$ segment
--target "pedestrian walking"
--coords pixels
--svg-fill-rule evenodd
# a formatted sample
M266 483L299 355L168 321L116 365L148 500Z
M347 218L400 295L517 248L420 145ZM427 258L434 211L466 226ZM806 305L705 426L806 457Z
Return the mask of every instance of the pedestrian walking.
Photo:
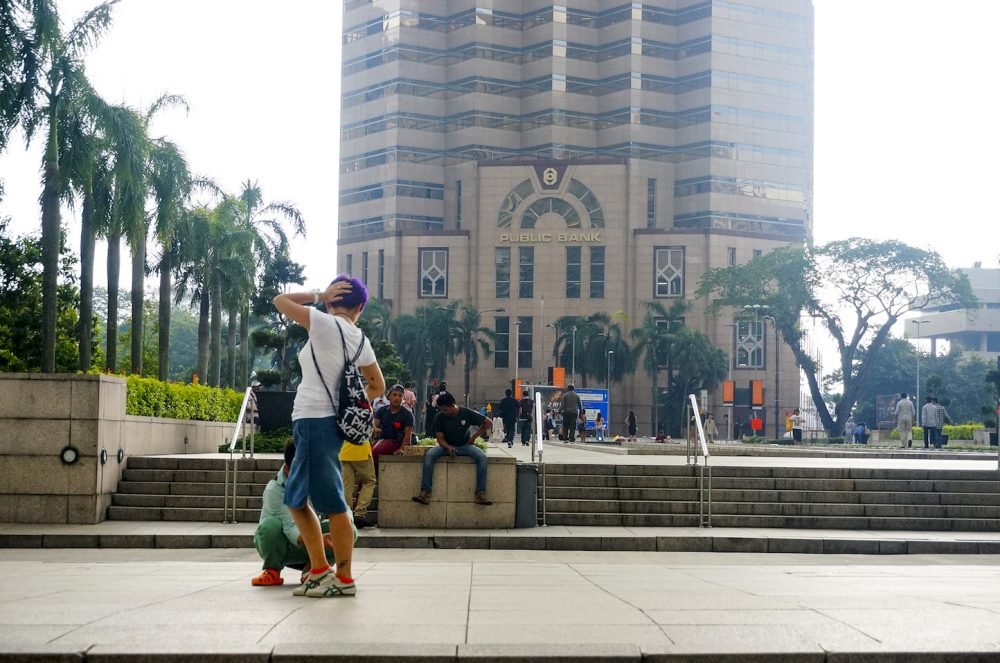
M578 394L576 394L574 385L570 383L567 387L560 400L561 423L564 443L575 442L575 437L576 423L579 413L582 408L582 403Z
M912 431L915 415L915 407L906 392L902 392L899 399L894 408L894 415L896 422L896 426L901 442L901 448L907 448L912 446Z
M933 401L933 397L927 396L921 411L921 422L925 433L924 438L925 450L931 446L935 448L941 448L938 437L939 433L938 410Z
M625 420L626 429L629 442L636 442L637 426L636 416L633 410L629 410Z
M798 408L794 408L790 417L792 429L792 438L794 443L801 443L802 439L803 419Z
M503 423L504 441L507 444L508 448L512 448L514 439L519 411L518 401L513 398L513 392L510 388L505 391L505 396L500 402L498 406L498 413Z

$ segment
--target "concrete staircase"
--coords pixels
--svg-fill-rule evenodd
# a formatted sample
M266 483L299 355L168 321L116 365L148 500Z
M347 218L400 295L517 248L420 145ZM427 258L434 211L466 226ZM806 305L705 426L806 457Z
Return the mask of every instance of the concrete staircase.
M713 466L713 527L904 530L927 531L1000 531L1000 482L995 471ZM698 525L698 468L681 466L589 465L546 465L545 506L549 525L694 527Z
M224 515L224 497L225 463L224 459L200 458L135 456L128 458L123 477L108 509L108 520L141 521L189 521L222 522ZM282 460L256 458L239 460L236 511L237 522L256 522L259 518L264 488L282 465ZM368 519L373 522L377 517L377 494L369 510Z

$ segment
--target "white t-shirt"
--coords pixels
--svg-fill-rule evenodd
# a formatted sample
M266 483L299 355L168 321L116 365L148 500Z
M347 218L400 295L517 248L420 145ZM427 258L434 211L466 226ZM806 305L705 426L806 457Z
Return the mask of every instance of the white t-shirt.
M336 316L310 309L310 322L309 339L299 353L299 361L302 371L302 380L298 388L293 405L292 420L327 417L335 415L334 409L317 373L310 348L314 348L317 361L328 389L334 400L338 398L340 381L344 368L344 352L338 327L343 331L348 356L354 358L363 337L361 330ZM365 337L364 346L356 362L359 367L368 366L377 362L369 341Z

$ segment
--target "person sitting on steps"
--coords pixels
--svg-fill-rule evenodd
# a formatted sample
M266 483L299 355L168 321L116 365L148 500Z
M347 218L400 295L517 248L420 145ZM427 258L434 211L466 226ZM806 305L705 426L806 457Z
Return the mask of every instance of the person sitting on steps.
M439 410L434 422L432 430L436 437L438 445L427 451L424 456L420 494L411 498L416 502L426 505L430 503L433 482L434 464L443 456L470 456L476 464L476 483L474 503L485 506L493 503L486 498L487 455L475 445L476 439L492 430L492 420L471 409L457 405L454 396L448 392L438 394L437 403ZM470 426L479 426L478 430L469 437Z

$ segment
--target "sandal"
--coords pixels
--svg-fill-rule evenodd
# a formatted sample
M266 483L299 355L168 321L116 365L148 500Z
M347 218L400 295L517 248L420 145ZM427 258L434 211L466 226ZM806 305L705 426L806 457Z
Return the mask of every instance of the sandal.
M422 492L419 495L411 497L413 501L424 505L430 505L430 493Z

